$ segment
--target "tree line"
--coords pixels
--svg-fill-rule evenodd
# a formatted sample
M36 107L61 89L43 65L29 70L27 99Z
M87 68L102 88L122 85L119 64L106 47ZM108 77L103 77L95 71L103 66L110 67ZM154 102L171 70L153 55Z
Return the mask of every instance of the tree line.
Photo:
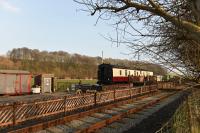
M16 69L27 70L31 72L31 73L35 75L43 73L51 73L55 74L56 77L61 78L82 79L86 78L90 79L97 78L97 73L98 65L102 63L102 58L100 57L93 57L77 54L71 54L67 52L63 51L57 51L51 52L45 51L41 51L37 49L31 49L27 48L23 47L25 48L15 48L7 52L7 55L3 57L2 55L0 58L0 69ZM146 62L134 61L125 60L119 59L106 58L105 60L104 58L104 63L108 63L112 64L117 65L127 66L131 68L142 69L153 71L156 74L165 74L166 70L159 65Z

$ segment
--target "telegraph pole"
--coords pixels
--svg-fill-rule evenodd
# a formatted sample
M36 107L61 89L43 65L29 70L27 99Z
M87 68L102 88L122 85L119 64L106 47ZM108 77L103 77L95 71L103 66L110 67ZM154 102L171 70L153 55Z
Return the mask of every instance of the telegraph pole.
M104 63L103 60L103 49L102 52L102 65Z

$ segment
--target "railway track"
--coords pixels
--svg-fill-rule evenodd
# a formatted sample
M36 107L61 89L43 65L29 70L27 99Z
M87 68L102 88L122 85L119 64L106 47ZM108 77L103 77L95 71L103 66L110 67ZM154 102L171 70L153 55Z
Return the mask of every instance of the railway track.
M138 117L138 113L157 104L158 103L174 94L174 92L162 92L156 94L152 96L143 96L139 98L135 99L132 99L115 103L103 107L99 109L90 110L82 113L69 116L68 116L63 120L65 121L59 122L57 120L57 124L53 123L53 124L49 123L37 125L35 125L28 127L16 130L10 132L17 133L26 132L47 133L63 133L74 132L78 133L87 132L112 132L106 126L110 125L116 127L116 126L120 127L120 123L122 124L125 119L126 122L126 120ZM143 117L139 117L141 118L137 120L132 123L137 123ZM122 121L122 123L120 122L116 122L118 121Z

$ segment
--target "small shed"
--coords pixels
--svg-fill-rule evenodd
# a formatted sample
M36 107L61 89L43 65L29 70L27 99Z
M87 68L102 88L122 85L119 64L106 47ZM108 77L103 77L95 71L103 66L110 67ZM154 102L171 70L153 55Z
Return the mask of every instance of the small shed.
M41 88L41 92L44 93L50 93L54 91L54 74L42 74L35 76L35 86L40 86Z
M15 95L29 93L31 92L31 76L30 72L21 70L0 70L0 94L3 95Z

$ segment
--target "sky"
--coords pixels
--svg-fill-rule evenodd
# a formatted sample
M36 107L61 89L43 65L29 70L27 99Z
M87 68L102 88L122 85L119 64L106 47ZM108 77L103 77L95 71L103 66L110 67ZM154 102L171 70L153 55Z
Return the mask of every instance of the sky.
M115 34L115 29L110 26L108 22L101 20L95 25L97 18L92 16L86 12L80 11L83 7L72 0L0 0L0 44L1 46L0 51L0 55L5 55L7 51L16 48L27 47L31 49L35 49L51 51L56 51L60 50L68 52L72 54L75 53L96 57L97 56L101 56L103 50L104 58L131 59L132 57L127 55L129 51L126 46L123 45L117 46L101 36L106 36L109 34Z

